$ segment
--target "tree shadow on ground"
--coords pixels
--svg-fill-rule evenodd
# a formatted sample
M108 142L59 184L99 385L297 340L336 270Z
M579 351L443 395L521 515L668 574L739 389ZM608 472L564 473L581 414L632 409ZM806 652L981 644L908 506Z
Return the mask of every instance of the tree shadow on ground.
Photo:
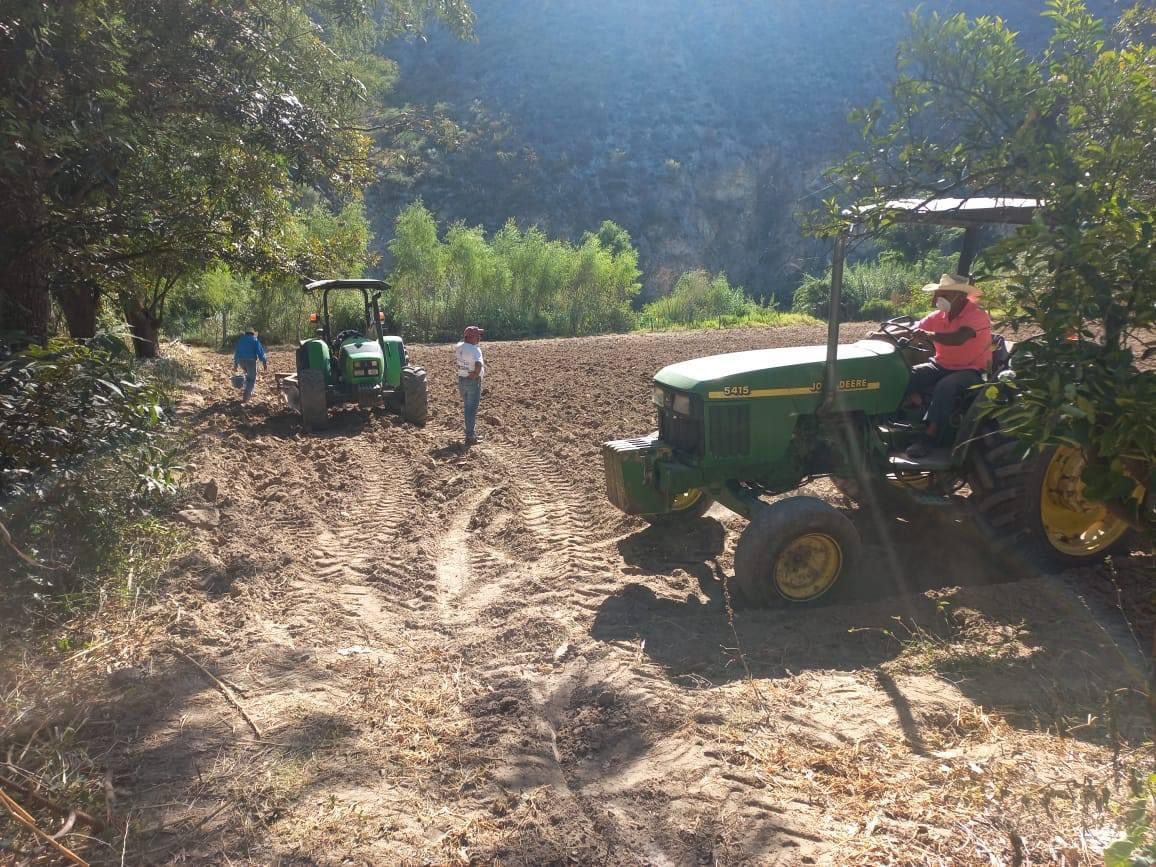
M214 664L206 665L212 676L176 653L159 652L131 667L111 669L106 682L95 678L71 695L68 704L48 709L30 722L31 731L5 730L0 745L12 762L43 749L65 749L75 763L77 755L88 757L84 773L68 784L74 792L86 774L104 776L104 808L90 807L92 814L108 817L107 828L92 841L64 841L82 847L91 863L123 863L122 850L131 863L168 863L188 858L198 863L218 863L223 855L253 859L252 863L266 862L269 852L263 829L280 819L290 807L324 787L324 764L313 760L320 753L336 754L357 734L340 716L323 713L303 714L291 719L259 719L260 737L249 728L235 707L230 707L210 678L217 675L232 684L231 677ZM325 684L329 677L322 664L294 657L284 659L284 666L305 689Z
M993 557L967 520L949 509L886 519L860 510L847 511L864 539L864 558L851 583L830 604L771 609L743 609L731 591L731 577L719 562L721 524L708 516L668 534L652 526L620 541L619 550L630 571L647 576L668 576L677 594L654 589L657 582L633 583L603 601L590 632L596 640L637 642L651 660L661 665L673 681L697 688L745 678L789 678L804 670L866 670L903 657L919 670L948 680L977 704L998 709L1016 725L1064 730L1074 716L1103 713L1108 694L1116 695L1115 723L1125 740L1139 741L1149 728L1142 715L1143 660L1120 642L1120 631L1110 628L1111 613L1089 605L1071 577L1043 576L1019 560ZM899 688L892 679L889 694L900 710ZM694 577L697 586L688 591L680 572Z

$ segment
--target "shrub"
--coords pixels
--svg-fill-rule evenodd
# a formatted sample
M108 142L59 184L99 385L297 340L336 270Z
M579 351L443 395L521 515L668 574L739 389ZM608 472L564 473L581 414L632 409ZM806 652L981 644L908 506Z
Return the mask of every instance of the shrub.
M763 306L746 297L741 287L731 286L724 274L712 275L700 270L683 273L671 293L647 305L634 318L634 327L644 330L662 330L700 328L732 328L761 325L772 326L809 323L815 321L808 316L782 313L769 306Z
M918 261L910 262L893 253L885 253L875 261L850 264L845 269L840 315L841 320L884 319L906 314L923 316L930 308L928 301L918 290L920 286L937 280L942 273L954 271L955 257L932 254ZM829 269L822 277L808 275L795 292L792 307L794 311L825 319L829 316L831 273Z
M669 295L662 297L643 308L643 316L658 322L664 321L673 324L688 324L720 317L744 317L759 307L745 296L741 287L731 286L723 273L713 276L702 270L695 270L682 275Z
M27 560L11 560L0 572L0 588L9 581L31 580L36 587L68 591L97 574L119 554L120 530L142 520L141 507L148 501L171 494L176 490L177 450L160 432L171 385L188 374L175 359L140 365L123 346L117 352L69 341L53 341L46 347L33 347L0 363L0 525L8 530ZM35 558L65 558L71 566L36 567Z
M141 376L128 353L108 351L97 346L58 340L43 348L34 346L0 364L0 498L29 494L45 475L68 470L75 458L93 450L108 449L141 439L162 420L164 395L158 383Z

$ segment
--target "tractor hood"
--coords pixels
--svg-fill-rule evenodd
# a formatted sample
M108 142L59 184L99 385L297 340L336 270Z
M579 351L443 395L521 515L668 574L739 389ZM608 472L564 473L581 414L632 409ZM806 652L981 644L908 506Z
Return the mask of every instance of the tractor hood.
M342 350L349 358L356 360L383 359L383 351L378 341L367 338L355 338L348 340L342 344Z
M752 400L761 403L768 400L785 413L813 413L823 395L823 372L827 363L827 346L808 346L767 349L711 356L671 365L659 371L653 383L671 390L694 393L711 405L717 402L730 404ZM891 412L899 405L911 374L898 350L886 340L861 340L839 347L836 375L840 404L846 410L863 410L868 413Z
M730 353L700 358L674 364L662 369L654 379L658 384L685 391L700 391L707 387L743 382L774 376L800 374L807 383L812 382L814 373L821 373L826 360L826 346L820 346L786 347ZM867 359L896 354L897 350L889 341L863 340L854 344L838 346L838 362Z

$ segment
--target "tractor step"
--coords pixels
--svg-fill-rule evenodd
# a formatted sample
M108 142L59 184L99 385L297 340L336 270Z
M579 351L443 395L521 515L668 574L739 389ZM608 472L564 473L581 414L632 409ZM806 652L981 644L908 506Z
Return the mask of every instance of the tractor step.
M877 424L877 430L883 437L912 435L922 433L927 426L921 422L912 423L902 422L889 422Z
M886 445L889 451L901 451L925 433L926 427L922 422L909 423L898 421L877 424L876 430L879 437Z
M908 457L905 453L893 453L888 456L888 464L894 472L903 473L937 472L948 470L951 466L952 449L945 447L931 449L927 455L919 458Z

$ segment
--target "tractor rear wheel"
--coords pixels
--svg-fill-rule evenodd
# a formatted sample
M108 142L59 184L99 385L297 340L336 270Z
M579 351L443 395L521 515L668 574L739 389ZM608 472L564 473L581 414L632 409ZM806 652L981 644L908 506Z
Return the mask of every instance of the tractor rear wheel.
M970 457L971 503L979 519L978 524L1001 555L1018 557L1036 569L1061 569L1094 563L1111 554L1127 553L1136 540L1127 523L1111 514L1104 505L1084 498L1081 477L1086 461L1080 449L1056 445L1039 450L995 432L977 442Z
M299 399L299 404L303 425L308 430L314 430L324 428L328 423L329 418L326 395L326 388L323 371L305 368L298 373L297 380Z
M673 526L680 525L704 516L714 503L713 498L703 490L694 488L675 496L671 511L664 513L641 516L649 523L655 526Z
M405 366L402 371L402 389L403 395L402 416L408 422L417 426L425 426L428 416L428 404L427 379L425 369L417 366Z
M747 602L759 606L811 603L820 599L831 601L845 578L859 561L862 545L858 531L847 517L823 501L813 497L797 496L777 501L756 511L740 538L735 553L735 583Z

